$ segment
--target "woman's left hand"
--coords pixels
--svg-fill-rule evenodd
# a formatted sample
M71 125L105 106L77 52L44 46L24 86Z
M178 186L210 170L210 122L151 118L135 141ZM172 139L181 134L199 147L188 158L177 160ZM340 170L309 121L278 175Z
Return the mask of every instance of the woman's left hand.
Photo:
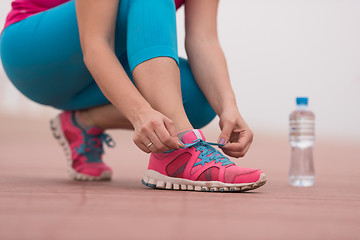
M222 131L217 142L225 144L225 146L221 147L224 153L232 157L240 158L244 156L248 150L253 140L253 133L244 120L241 116L238 110L224 111L220 116L219 125Z

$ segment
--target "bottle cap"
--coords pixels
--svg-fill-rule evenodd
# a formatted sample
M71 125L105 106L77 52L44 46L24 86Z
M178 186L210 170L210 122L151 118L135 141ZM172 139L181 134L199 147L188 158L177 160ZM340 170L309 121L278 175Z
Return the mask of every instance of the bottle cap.
M308 105L308 98L306 97L297 97L296 100L296 104L299 105Z

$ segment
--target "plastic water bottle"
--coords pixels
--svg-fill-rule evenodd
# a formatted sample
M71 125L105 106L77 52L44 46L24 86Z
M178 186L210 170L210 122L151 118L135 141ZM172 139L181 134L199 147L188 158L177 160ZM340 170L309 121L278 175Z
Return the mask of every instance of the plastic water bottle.
M291 160L289 172L289 181L292 186L303 187L313 186L315 179L315 175L313 161L313 148L315 137L315 130L314 126L315 116L313 112L308 109L308 97L297 97L296 100L297 108L290 115L290 131L289 138L291 146Z

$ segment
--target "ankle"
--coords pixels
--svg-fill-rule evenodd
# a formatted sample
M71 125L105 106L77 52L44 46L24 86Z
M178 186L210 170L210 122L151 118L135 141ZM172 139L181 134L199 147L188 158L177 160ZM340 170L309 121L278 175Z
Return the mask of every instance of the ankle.
M176 132L179 133L190 131L190 130L194 129L192 125L190 123L186 123L184 124L175 124Z
M76 111L75 112L75 120L78 125L82 128L85 129L89 127L95 126L96 125L93 119L87 110L78 110Z
M195 129L194 128L187 117L185 112L182 114L177 114L169 117L173 122L177 133L187 130L191 129Z

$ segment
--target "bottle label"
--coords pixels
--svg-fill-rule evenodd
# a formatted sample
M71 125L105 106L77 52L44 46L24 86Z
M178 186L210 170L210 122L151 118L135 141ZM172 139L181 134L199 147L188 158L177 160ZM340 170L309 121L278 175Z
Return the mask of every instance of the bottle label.
M290 120L290 127L289 131L290 133L290 137L304 137L313 138L315 134L315 125L313 120L299 119L301 120Z

